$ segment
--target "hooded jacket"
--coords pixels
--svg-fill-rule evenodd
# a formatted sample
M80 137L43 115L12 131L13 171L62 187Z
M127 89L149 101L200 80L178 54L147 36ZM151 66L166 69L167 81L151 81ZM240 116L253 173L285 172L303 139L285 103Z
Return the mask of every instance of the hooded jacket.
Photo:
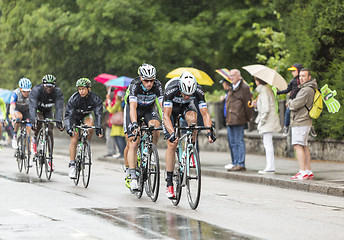
M289 83L287 87L287 89L281 91L277 91L277 95L284 94L286 94L290 92L290 99L294 99L299 91L300 90L299 86L300 82L299 79L299 75L298 76L293 78ZM294 64L293 67L297 68L298 72L298 75L300 72L300 70L304 67L300 64Z
M317 84L315 79L308 81L301 85L300 86L300 90L297 95L295 99L291 100L288 101L288 106L291 111L291 116L290 118L291 122L290 126L292 127L303 126L312 126L312 119L309 115L307 108L310 109L313 103L314 97L315 92L313 88L317 88Z

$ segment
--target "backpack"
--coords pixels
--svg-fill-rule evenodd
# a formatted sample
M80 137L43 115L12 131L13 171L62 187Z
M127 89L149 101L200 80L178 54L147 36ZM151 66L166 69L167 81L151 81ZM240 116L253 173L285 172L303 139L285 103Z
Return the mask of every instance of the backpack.
M309 113L309 115L312 119L316 119L319 118L320 114L322 113L323 107L323 101L321 93L318 89L311 87L315 92L313 100L313 103L309 110L305 104L305 106Z

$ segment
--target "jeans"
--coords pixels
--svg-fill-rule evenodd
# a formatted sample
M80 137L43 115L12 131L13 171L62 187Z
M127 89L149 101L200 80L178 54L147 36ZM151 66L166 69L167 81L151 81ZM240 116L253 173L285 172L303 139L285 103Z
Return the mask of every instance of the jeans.
M284 125L287 127L289 127L290 123L290 110L291 109L287 108L285 114L285 120Z
M227 126L227 136L228 144L230 152L231 158L231 164L234 165L235 165L234 163L234 159L233 152L231 148L230 140L230 136L229 132L230 132L229 126Z
M125 138L126 137L119 136L115 136L113 137L115 142L116 142L118 149L119 149L120 157L123 157L124 155L124 150L126 145Z
M244 129L245 125L233 125L231 126L227 126L229 143L231 151L231 155L233 159L233 165L238 165L242 167L245 167L245 157L246 151L244 139Z

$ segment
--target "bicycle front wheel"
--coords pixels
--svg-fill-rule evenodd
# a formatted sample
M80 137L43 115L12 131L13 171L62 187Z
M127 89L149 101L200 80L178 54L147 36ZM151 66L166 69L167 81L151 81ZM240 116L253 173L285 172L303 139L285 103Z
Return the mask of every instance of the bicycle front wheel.
M174 172L173 177L173 182L175 193L176 198L172 200L173 205L176 206L179 204L181 198L182 188L182 184L183 176L184 172L183 172L179 163L180 163L179 155L177 150L176 162L177 162Z
M146 183L145 188L147 194L151 199L154 203L157 200L159 192L160 180L160 172L159 159L158 152L156 147L153 143L150 148L149 155L147 161L147 179Z
M19 172L21 172L23 167L23 162L25 147L25 143L24 139L21 134L20 135L17 140L17 145L18 147L16 151L17 151L16 157L17 159L17 163Z
M30 163L29 164L30 158L30 144L29 137L25 137L24 139L23 137L24 143L24 149L23 147L24 151L23 153L24 161L24 169L26 174L28 174L29 173Z
M87 188L89 184L91 171L91 152L90 145L89 141L86 141L83 146L83 152L84 152L81 164L81 168L83 181L84 187Z
M36 169L37 175L40 179L41 178L43 166L43 157L44 151L43 147L44 147L43 133L43 129L40 129L39 134L38 132L37 145L37 154L35 155L36 165Z
M187 164L186 169L187 169L186 176L186 180L187 192L188 200L189 204L192 209L196 209L199 203L201 190L201 169L199 157L197 150L193 145L193 147L189 153L189 158L187 162L185 163Z
M45 162L44 160L45 168L45 173L48 180L50 180L53 170L53 162L52 145L52 141L50 136L48 134L47 139L47 141L45 143L45 152L44 150L45 156Z

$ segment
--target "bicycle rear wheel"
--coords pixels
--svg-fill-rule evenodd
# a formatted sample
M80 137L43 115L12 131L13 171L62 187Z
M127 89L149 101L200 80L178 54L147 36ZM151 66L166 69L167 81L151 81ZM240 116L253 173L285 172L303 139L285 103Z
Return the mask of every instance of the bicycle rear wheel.
M41 178L43 167L43 157L44 151L43 146L44 148L43 137L43 129L40 129L39 134L38 132L37 145L37 154L35 155L36 165L36 172L38 177Z
M187 171L186 176L187 195L189 204L192 209L196 209L199 203L201 190L201 169L199 157L197 150L194 146L193 146L189 153L189 160L186 162L188 166L186 166Z
M83 157L79 155L79 157L78 155L75 163L76 174L76 178L74 179L73 179L75 186L77 186L79 182L80 178L81 165L81 161L80 158Z
M18 147L16 151L17 151L16 157L17 159L17 163L19 172L21 172L23 167L24 150L25 147L23 138L21 134L20 134L17 140L17 145Z
M25 137L27 138L24 138L24 150L23 154L24 158L24 169L26 174L30 173L29 172L30 164L30 144L29 137Z
M51 136L48 135L45 144L45 162L44 160L45 168L45 173L48 180L50 180L53 170L53 162L52 145Z
M149 155L147 161L147 179L146 183L145 188L147 194L151 199L154 203L157 200L159 192L160 180L160 172L159 159L158 152L156 147L153 143L150 148Z
M90 145L89 141L86 141L83 146L83 152L84 152L81 164L81 168L83 181L84 187L87 188L89 184L90 179L91 167L91 152Z
M173 182L175 193L176 198L172 200L173 205L176 206L179 204L181 197L182 190L182 186L183 172L182 173L180 164L178 150L176 156L177 163L174 171L173 178Z

